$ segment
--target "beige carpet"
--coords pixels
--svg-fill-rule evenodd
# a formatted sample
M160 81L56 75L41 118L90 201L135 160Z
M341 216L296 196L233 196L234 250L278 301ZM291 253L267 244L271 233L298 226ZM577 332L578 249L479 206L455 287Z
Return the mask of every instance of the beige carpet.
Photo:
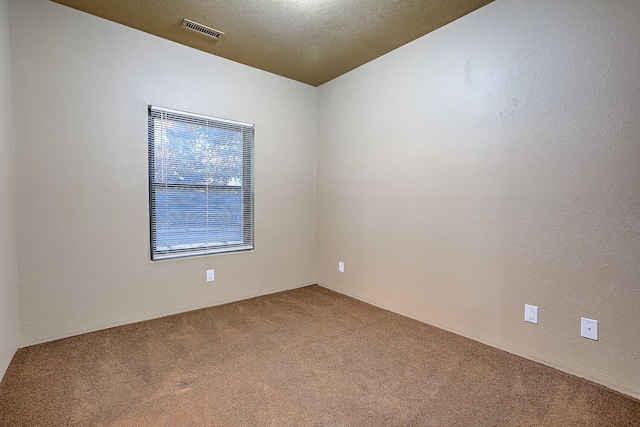
M0 426L435 426L640 426L640 402L595 384L364 303L317 286L309 287L64 339L18 350L0 386Z

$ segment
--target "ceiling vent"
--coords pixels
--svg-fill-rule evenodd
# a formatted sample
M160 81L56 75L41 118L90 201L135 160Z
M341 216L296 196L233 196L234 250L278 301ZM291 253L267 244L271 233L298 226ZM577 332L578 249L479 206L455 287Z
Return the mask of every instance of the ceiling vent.
M224 34L224 32L219 31L201 24L195 22L187 19L183 19L182 27L198 32L207 36L218 40L220 36Z

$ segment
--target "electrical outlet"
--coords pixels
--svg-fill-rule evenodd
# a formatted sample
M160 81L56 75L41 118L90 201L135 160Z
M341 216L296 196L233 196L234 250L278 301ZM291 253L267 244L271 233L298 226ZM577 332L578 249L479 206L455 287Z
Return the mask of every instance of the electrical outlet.
M598 321L586 318L581 318L581 335L582 337L594 340L598 340Z
M207 282L210 282L215 280L214 270L213 269L211 270L207 270Z
M539 307L526 304L525 305L525 310L524 321L536 324L538 323L538 308Z
M339 262L338 269L339 272L344 273L344 262Z

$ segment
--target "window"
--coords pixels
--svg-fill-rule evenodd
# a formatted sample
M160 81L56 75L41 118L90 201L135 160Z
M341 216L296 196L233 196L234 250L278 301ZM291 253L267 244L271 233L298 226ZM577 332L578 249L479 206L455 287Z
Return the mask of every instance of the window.
M151 243L151 258L154 260L217 253L253 250L253 165L254 125L246 124L150 106L148 112L149 176Z

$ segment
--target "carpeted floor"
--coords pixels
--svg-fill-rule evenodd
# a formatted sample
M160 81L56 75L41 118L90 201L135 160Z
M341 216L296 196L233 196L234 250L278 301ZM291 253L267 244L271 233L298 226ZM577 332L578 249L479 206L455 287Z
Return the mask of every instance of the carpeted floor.
M0 426L463 426L640 426L640 402L595 384L364 303L315 285L309 287L105 330L21 349L15 356L0 387Z

